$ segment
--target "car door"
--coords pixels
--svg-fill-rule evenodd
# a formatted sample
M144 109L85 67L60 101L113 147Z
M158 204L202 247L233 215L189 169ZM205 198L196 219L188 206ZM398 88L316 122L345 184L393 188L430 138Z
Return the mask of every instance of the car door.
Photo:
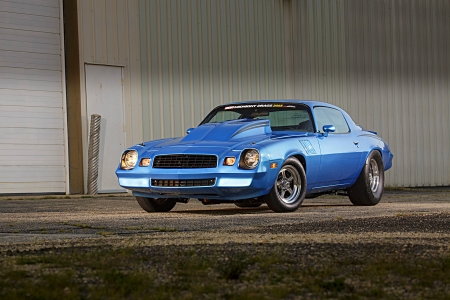
M359 147L357 139L355 135L351 130L344 116L340 110L329 107L322 106L318 106L314 108L315 123L318 130L317 137L321 153L321 157L319 170L314 188L317 189L335 186L337 188L344 187L353 181L361 170L358 170L362 153ZM336 131L327 133L322 130L324 125L333 125Z

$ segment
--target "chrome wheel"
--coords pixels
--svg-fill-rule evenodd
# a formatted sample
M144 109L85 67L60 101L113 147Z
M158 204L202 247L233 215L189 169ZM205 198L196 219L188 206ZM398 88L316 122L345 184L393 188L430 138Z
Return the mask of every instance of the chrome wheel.
M297 200L299 195L301 192L301 178L299 173L296 168L290 165L285 165L280 171L277 178L276 183L276 190L278 198L285 203L292 203Z
M378 189L380 182L380 178L378 165L376 161L372 158L370 161L369 172L368 177L369 175L369 182L371 190L374 193L376 193Z

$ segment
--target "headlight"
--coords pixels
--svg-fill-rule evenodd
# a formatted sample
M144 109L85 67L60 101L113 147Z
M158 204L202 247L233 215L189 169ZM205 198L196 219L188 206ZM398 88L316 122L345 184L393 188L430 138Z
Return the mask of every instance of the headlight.
M259 152L255 149L249 149L247 150L246 150L242 153L240 167L247 169L255 169L259 162Z
M121 169L129 170L134 168L137 162L138 158L138 154L136 150L127 150L122 154L121 165Z

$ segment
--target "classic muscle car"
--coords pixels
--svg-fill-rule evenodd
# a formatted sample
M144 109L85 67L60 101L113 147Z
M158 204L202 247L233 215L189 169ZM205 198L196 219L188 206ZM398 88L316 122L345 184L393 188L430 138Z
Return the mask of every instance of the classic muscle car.
M200 200L203 204L234 203L240 207L257 207L265 202L274 212L291 212L297 210L305 198L330 193L347 195L354 205L375 206L381 199L384 187L384 171L391 169L393 156L386 142L374 132L365 130L356 124L346 112L331 104L315 101L283 100L231 103L215 107L197 127L188 129L186 136L149 141L130 147L123 152L116 173L121 186L132 191L141 207L148 212L166 212L171 210L177 202L186 203L192 198Z

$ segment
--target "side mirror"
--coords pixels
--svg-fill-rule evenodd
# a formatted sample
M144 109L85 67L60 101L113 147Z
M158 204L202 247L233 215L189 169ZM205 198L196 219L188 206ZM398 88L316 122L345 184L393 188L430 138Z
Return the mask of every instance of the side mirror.
M323 133L324 131L323 136L326 137L327 137L330 132L335 132L336 129L335 126L331 125L324 125L323 128Z
M186 130L186 134L190 134L191 131L195 129L196 128L190 128Z

